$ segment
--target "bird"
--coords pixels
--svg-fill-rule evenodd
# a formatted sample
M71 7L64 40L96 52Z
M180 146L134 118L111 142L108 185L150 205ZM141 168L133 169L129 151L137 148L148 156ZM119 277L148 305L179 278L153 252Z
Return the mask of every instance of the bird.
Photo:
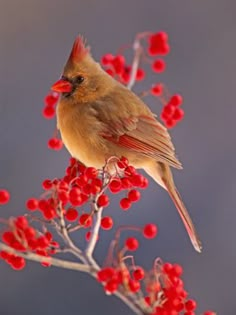
M51 86L51 90L59 92L60 96L56 110L57 124L63 143L71 155L88 167L90 166L100 169L104 166L106 160L111 156L126 157L131 165L138 169L143 169L158 184L168 192L183 222L193 246L197 252L201 252L202 246L193 223L174 182L171 167L182 170L182 165L175 154L175 149L168 131L165 126L158 121L157 117L139 97L124 85L113 78L103 70L100 64L95 61L83 37L79 35L75 40L68 59L65 65L60 79Z

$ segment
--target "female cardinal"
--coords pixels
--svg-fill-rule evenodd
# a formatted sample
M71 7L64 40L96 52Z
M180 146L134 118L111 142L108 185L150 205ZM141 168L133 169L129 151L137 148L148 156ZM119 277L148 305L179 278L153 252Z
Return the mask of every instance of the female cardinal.
M81 36L79 36L75 41L68 60L65 66L61 79L52 85L51 89L61 93L61 97L57 106L57 125L64 143L71 155L86 165L101 168L109 157L114 156L120 157L125 156L134 167L143 169L160 185L167 190L175 205L182 219L194 247L197 251L201 252L201 245L191 219L175 186L170 166L181 169L181 164L176 157L174 147L167 129L158 121L155 116L140 98L105 72L92 57Z

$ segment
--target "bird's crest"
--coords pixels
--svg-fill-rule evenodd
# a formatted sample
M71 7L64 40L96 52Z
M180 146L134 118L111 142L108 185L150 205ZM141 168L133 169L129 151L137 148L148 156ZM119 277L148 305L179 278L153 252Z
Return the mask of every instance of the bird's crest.
M73 62L80 62L88 53L89 55L90 48L88 47L86 47L86 42L84 38L80 35L79 35L74 42L70 55L69 60Z

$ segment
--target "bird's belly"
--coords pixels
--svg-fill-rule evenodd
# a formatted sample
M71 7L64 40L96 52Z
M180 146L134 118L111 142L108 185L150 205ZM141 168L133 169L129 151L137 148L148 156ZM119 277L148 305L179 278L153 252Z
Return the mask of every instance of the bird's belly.
M103 149L102 151L102 146L98 147L91 142L90 137L89 135L84 136L80 135L77 133L76 134L70 133L70 136L66 136L63 132L61 134L63 142L65 146L71 155L71 156L75 158L87 166L92 166L96 168L101 168L104 166L105 162L105 153Z

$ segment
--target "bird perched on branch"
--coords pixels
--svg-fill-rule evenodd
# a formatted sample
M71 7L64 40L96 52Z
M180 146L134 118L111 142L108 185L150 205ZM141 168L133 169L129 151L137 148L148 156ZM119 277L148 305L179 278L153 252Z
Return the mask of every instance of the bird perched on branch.
M194 226L180 195L176 188L170 167L181 169L181 164L175 155L175 150L167 129L158 121L156 117L142 100L131 91L107 74L92 57L81 35L75 41L68 60L64 68L61 79L52 85L52 90L60 92L61 96L57 108L57 125L64 143L71 155L86 165L98 168L102 168L109 157L114 156L127 158L134 167L143 169L161 186L168 191L181 217L193 245L197 251L201 252L201 245Z

